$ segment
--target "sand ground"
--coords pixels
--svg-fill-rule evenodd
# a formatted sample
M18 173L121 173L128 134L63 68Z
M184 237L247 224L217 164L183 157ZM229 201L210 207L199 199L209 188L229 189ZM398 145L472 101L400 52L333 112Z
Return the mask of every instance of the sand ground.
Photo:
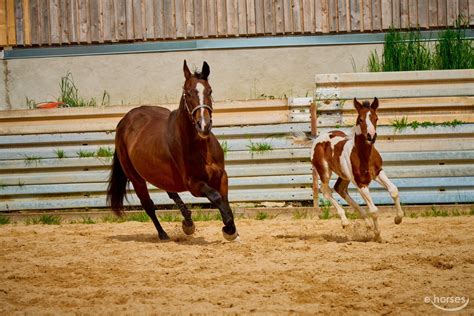
M369 237L362 222L356 220L350 229L342 230L339 220L277 218L263 221L243 219L237 221L241 242L223 242L220 221L197 222L197 231L193 237L187 237L181 232L180 223L163 223L173 242L159 242L151 223L128 222L124 223L42 225L4 225L0 227L0 314L79 314L83 315L120 314L258 313L347 314L430 314L442 312L429 303L425 303L425 297L464 297L474 300L474 216L439 218L405 218L401 225L394 225L392 217L384 216L381 220L383 243L368 241ZM468 314L474 314L473 301L462 312ZM460 306L455 304L444 304L448 307Z

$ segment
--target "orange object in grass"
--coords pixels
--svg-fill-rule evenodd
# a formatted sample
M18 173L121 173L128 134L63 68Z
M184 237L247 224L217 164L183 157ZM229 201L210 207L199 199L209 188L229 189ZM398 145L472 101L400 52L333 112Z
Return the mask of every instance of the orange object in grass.
M46 109L57 108L64 104L64 102L45 102L37 105L37 108L40 109Z

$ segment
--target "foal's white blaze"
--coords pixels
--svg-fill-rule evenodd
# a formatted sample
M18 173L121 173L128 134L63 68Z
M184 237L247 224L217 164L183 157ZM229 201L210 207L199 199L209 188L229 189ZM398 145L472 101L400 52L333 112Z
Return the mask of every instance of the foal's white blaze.
M199 105L204 105L204 92L205 88L203 84L197 82L196 89L198 93L199 101ZM201 120L201 130L204 131L205 131L206 125L204 118L204 108L200 108Z
M375 133L375 128L370 119L371 113L372 112L367 112L366 118L367 132L371 137L374 137L376 132Z

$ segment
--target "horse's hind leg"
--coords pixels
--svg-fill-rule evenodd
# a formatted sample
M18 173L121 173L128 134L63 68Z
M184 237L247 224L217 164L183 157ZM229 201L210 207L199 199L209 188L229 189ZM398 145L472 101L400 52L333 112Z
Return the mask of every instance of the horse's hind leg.
M371 230L373 229L373 225L369 218L368 217L366 211L356 202L351 197L348 192L348 186L350 182L339 177L336 182L334 188L337 193L345 200L346 200L351 207L358 211L361 216L363 219L367 228L367 229Z
M188 235L192 235L195 231L195 226L192 219L191 214L191 212L186 206L180 197L178 193L172 192L167 192L168 196L174 201L179 208L184 218L184 219L182 223L182 228L185 234Z
M404 218L404 213L401 207L398 189L388 178L383 170L381 170L379 174L375 180L386 188L389 192L393 200L397 210L397 214L394 220L395 224L400 224L402 221L403 216Z
M150 197L146 184L145 180L130 179L133 185L136 193L139 198L141 203L147 214L150 217L158 232L159 238L161 240L169 240L169 237L162 227L155 213L156 207Z

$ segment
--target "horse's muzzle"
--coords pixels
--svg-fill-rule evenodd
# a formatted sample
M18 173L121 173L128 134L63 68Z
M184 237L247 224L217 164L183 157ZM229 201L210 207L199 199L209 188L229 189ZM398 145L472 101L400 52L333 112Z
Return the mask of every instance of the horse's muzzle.
M376 140L377 136L377 133L375 133L373 137L369 134L367 134L367 141L372 144L374 144Z
M212 121L210 121L203 126L202 127L203 122L200 120L195 123L195 127L200 137L201 136L203 138L207 138L209 135L211 131L212 127Z

